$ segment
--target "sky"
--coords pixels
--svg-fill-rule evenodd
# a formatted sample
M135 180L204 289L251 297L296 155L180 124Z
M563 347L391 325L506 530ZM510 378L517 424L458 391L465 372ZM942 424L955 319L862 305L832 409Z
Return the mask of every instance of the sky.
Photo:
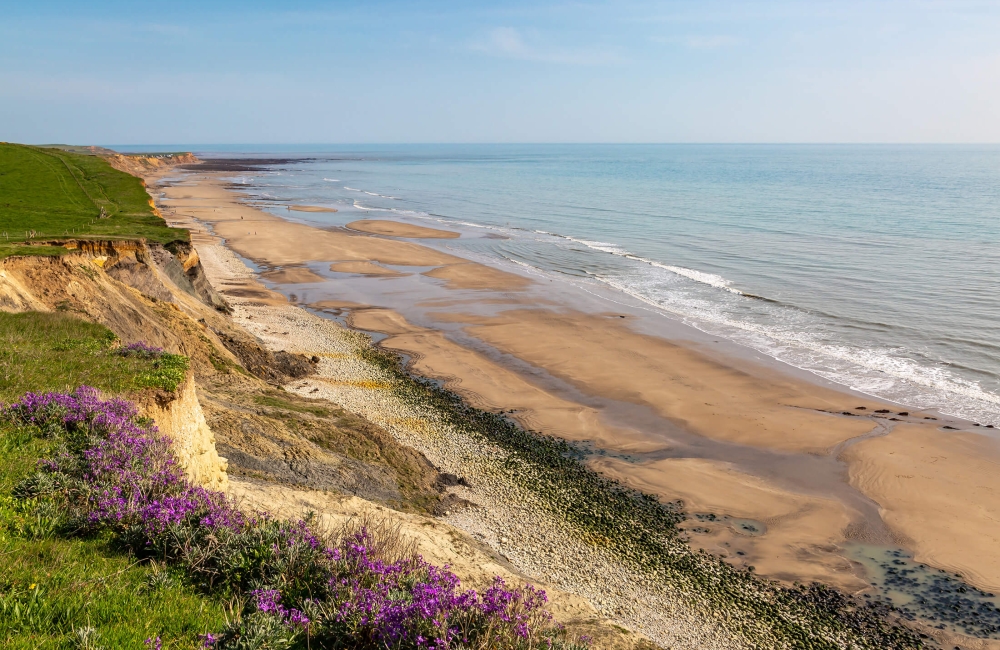
M35 143L135 144L501 142L985 142L1000 143L1000 1L806 1L516 2L355 2L174 0L167 2L0 0L0 140Z

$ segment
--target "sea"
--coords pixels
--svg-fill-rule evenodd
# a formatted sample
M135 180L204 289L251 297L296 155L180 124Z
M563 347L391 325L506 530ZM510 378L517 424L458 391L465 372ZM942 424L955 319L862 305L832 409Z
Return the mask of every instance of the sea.
M481 145L459 145L185 146L202 157L288 157L296 160L257 171L233 174L233 180L278 214L339 225L361 218L391 219L463 232L468 236L432 243L455 254L581 288L600 289L662 316L727 339L851 389L915 408L931 409L1000 427L1000 146L944 145ZM291 213L277 209L285 202L334 207L337 214ZM148 151L151 147L117 147Z

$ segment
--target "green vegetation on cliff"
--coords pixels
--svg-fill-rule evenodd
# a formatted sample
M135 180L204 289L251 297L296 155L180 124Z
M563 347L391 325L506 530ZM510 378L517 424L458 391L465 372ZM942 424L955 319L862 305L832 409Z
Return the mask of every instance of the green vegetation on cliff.
M66 250L58 247L30 246L31 243L70 238L114 240L143 238L160 243L189 240L187 231L168 227L154 211L141 180L111 167L105 159L99 156L78 154L59 149L0 143L0 258L16 254L58 254Z
M178 355L164 354L160 358L152 359L116 354L113 346L117 339L106 327L63 314L31 312L15 314L0 312L0 401L9 402L26 392L67 391L82 385L91 385L113 394L149 389L174 390L184 378L188 360Z
M115 648L144 648L144 639L160 637L171 648L201 648L199 634L222 628L227 620L222 603L197 592L179 575L155 563L141 563L115 546L110 536L63 538L54 530L58 517L28 500L14 498L11 490L35 470L40 459L52 457L57 450L54 439L36 436L26 429L0 423L0 562L0 648L32 649L88 647ZM113 348L114 335L104 327L58 313L0 314L0 401L8 402L26 391L62 391L85 383L112 394L149 388L172 389L183 376L187 360L174 354L156 358L116 354Z

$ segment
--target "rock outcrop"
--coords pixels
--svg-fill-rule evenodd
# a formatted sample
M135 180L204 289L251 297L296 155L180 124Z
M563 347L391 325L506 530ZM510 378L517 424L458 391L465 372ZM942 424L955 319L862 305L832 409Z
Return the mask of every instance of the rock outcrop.
M217 454L215 438L206 421L197 394L193 375L189 374L184 383L172 394L158 394L141 397L136 400L143 415L154 420L159 431L173 440L173 448L184 469L186 476L192 483L216 490L224 490L228 487L227 460Z

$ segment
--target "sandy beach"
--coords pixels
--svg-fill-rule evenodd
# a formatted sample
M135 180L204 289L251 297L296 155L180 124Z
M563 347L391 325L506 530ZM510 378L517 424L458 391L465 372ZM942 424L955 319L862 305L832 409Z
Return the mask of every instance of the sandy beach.
M971 585L1000 592L1000 561L995 551L1000 537L1000 448L995 435L956 419L867 398L745 356L727 354L697 341L646 334L626 313L582 311L538 290L536 280L461 258L405 239L455 237L453 233L396 222L367 220L336 228L283 220L247 205L214 174L190 174L184 182L162 186L164 206L208 225L234 251L265 269L261 277L292 294L303 283L331 283L307 265L317 263L344 277L340 282L431 282L455 297L427 299L425 323L416 324L383 294L366 298L363 285L311 305L315 311L347 316L350 326L386 335L379 345L406 354L415 373L439 380L478 407L507 413L525 427L589 445L594 452L588 461L595 470L667 501L682 499L691 518L684 524L692 546L704 548L739 566L753 565L760 575L787 582L817 580L855 592L869 586L862 566L849 559L848 546L855 542L905 548L930 566L960 573Z

